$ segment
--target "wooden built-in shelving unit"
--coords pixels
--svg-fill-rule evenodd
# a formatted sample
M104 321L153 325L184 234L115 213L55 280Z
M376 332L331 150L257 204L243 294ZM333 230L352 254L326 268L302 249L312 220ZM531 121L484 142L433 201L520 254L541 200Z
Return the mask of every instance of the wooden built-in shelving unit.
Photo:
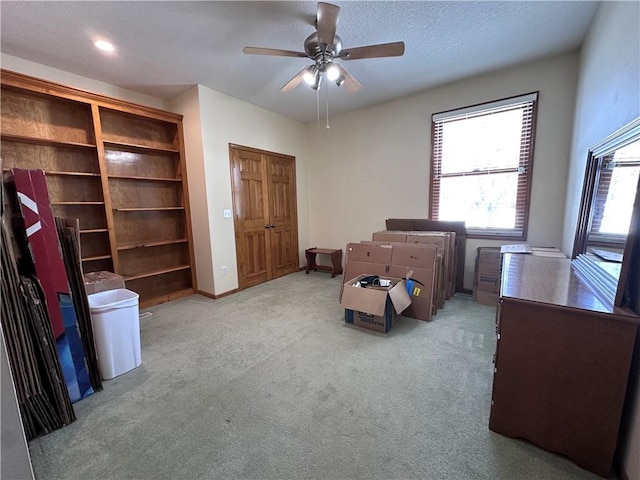
M45 171L51 206L55 216L76 218L80 220L81 255L84 272L107 270L123 275L127 288L139 293L142 307L192 294L196 287L181 116L171 113L118 100L2 70L1 139L3 173L15 168L39 169Z

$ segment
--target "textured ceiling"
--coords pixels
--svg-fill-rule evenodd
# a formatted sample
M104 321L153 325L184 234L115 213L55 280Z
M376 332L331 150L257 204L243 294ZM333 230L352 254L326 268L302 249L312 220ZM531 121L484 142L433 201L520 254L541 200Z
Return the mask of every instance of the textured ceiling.
M281 93L279 88L311 61L307 59L246 55L241 52L244 45L302 51L304 39L314 31L316 2L185 2L15 1L1 0L0 5L1 27L0 49L4 53L161 98L168 98L196 83L301 121L313 121L316 117L316 93L304 85L291 92ZM337 30L346 48L403 40L407 46L404 57L357 60L342 63L364 86L359 92L351 94L331 83L329 90L332 115L376 104L469 76L577 48L581 44L599 2L563 1L473 1L335 1L341 8ZM91 45L91 40L98 37L109 39L118 50L110 56L99 52Z

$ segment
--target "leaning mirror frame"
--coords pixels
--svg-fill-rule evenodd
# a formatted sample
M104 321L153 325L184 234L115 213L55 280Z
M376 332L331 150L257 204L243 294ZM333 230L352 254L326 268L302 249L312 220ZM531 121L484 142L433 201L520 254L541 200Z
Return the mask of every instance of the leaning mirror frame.
M578 267L585 262L589 264L585 269L591 271L590 280L596 290L615 305L628 307L640 314L640 178L631 196L634 200L630 215L628 235L609 235L611 246L617 246L622 253L622 261L616 274L616 282L612 285L603 285L602 278L611 280L611 269L607 269L606 262L601 263L592 261L587 253L591 238L602 236L591 232L594 221L594 213L597 195L596 189L600 183L600 175L604 164L612 159L615 152L640 141L640 117L596 144L589 150L572 256L574 265Z

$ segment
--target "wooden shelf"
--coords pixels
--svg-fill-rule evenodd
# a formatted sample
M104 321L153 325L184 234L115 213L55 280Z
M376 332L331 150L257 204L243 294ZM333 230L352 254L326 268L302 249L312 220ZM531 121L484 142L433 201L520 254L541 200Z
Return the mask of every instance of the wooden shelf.
M106 150L109 147L114 147L119 150L132 150L142 152L171 153L179 153L178 149L171 148L153 147L144 145L127 143L115 141L104 139L103 141Z
M158 241L154 241L138 243L122 244L117 247L118 250L126 250L138 248L153 247L174 244L185 243L188 241L185 237L180 239Z
M83 268L86 272L108 270L120 273L132 273L126 280L133 280L142 305L150 305L192 294L195 289L195 267L193 252L181 115L120 101L2 70L2 122L0 129L3 162L2 171L9 171L11 167L44 171L52 209L60 216L78 218Z
M189 269L192 267L189 265L180 265L178 266L172 267L159 270L150 271L128 276L124 276L124 281L130 281L150 277L183 270Z
M54 171L49 171L45 170L45 175L69 176L94 177L100 177L99 173L80 172L76 172Z
M164 303L186 297L195 294L192 288L185 289L178 290L168 294L140 300L139 304L139 308L142 309L162 303Z
M75 206L100 205L104 205L104 202L96 201L72 201L70 202L51 202L52 207L53 206Z
M149 177L141 176L119 175L115 175L111 174L107 176L110 178L129 180L134 180L139 181L137 180L149 181L172 182L182 182L182 178L171 178Z
M88 149L96 149L96 145L90 144L49 139L39 138L35 137L3 133L0 137L3 141L10 141L20 143L24 143L36 145L41 145L57 147L66 147Z
M76 176L87 177L100 177L100 173L77 172L52 171L43 170L46 175L69 176L76 177ZM4 172L9 172L13 168L23 168L21 167L3 167L2 170Z
M147 211L163 211L180 210L184 210L185 207L179 206L174 207L146 207L124 208L114 208L115 211L124 212Z
M111 255L102 255L98 256L94 256L90 257L82 258L82 262L87 262L100 260L109 259L111 258Z

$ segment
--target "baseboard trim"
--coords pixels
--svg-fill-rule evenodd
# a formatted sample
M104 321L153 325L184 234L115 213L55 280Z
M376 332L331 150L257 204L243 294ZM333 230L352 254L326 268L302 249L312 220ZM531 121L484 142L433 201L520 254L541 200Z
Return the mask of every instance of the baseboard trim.
M225 297L233 294L238 292L240 290L238 289L234 289L229 291L228 291L218 295L207 292L201 290L197 290L196 293L203 296L213 299L217 299Z

